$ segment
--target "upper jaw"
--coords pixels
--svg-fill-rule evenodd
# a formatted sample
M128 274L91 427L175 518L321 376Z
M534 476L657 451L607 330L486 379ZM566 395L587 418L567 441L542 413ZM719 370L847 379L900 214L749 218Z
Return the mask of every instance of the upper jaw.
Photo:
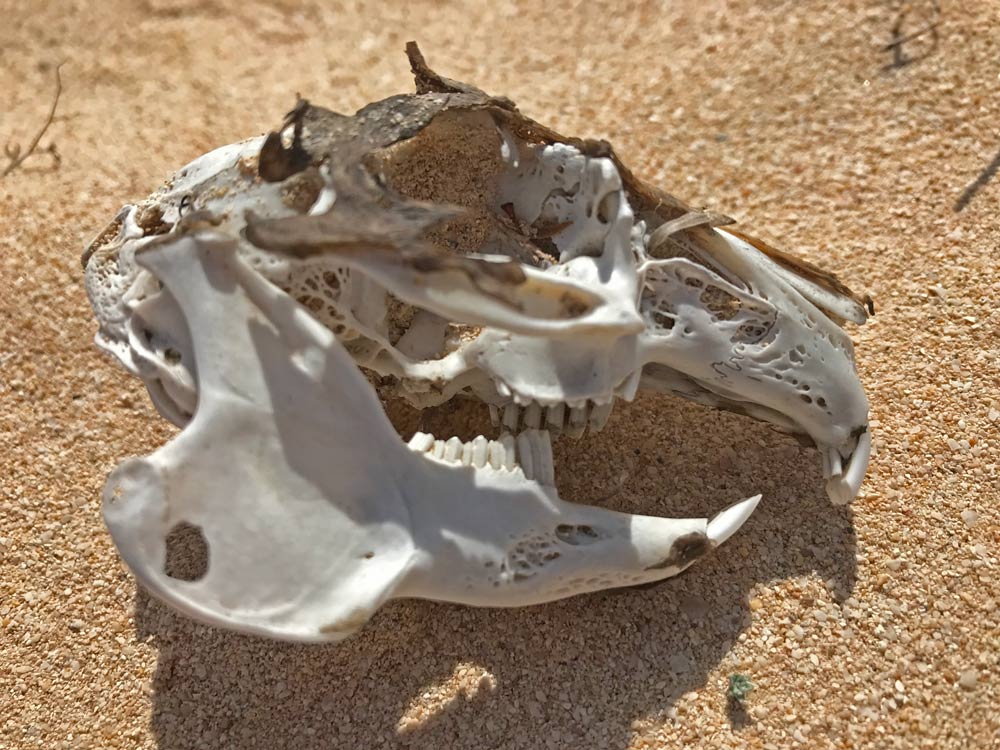
M774 394L759 397L758 401L779 411L815 443L821 455L827 493L834 504L848 504L858 493L870 458L869 405L855 366L853 342L838 321L865 322L869 313L870 300L866 304L839 287L838 281L822 286L807 265L790 270L768 254L775 252L763 243L722 228L714 231L705 245L717 254L718 261L742 273L749 287L783 312L782 327L758 353L754 371L772 386L779 386Z

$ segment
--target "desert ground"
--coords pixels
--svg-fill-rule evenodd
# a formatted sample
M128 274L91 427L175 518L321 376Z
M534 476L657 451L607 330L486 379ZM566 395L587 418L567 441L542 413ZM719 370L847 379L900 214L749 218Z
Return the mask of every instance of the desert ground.
M397 2L1 0L0 140L26 148L50 107L59 62L64 90L37 153L0 180L0 748L16 750L75 748L736 748L984 748L1000 746L1000 464L1000 275L1000 178L1000 1L914 2L707 0L635 3ZM95 329L83 287L79 252L125 202L146 196L172 171L211 148L272 129L300 95L341 112L413 87L402 47L414 38L439 72L512 98L526 114L570 134L608 139L637 174L697 206L729 214L758 236L832 270L876 301L875 318L850 330L871 408L876 451L860 495L850 508L833 507L825 496L818 452L757 422L652 394L617 408L603 434L556 443L557 476L561 497L651 515L704 515L760 491L765 500L738 536L680 577L652 589L609 592L521 610L474 609L419 601L392 602L348 642L324 646L280 644L197 625L137 590L102 525L99 498L106 475L125 457L150 453L174 434L141 387L91 344ZM483 407L440 409L430 419L461 435L494 434ZM738 673L755 685L742 707L726 700L727 681Z

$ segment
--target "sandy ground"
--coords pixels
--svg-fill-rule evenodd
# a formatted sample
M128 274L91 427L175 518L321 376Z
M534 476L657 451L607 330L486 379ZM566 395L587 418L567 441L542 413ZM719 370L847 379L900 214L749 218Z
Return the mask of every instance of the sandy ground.
M158 0L136 2L0 1L0 138L26 143L48 106L55 62L64 60L65 93L49 136L63 156L59 168L39 156L0 184L0 748L425 748L864 747L988 748L1000 741L997 428L1000 424L998 225L1000 146L1000 2L945 2L936 48L924 38L905 45L899 66L884 50L900 5L894 2L781 2L696 0L657 5L476 2L462 10L428 2L354 3ZM525 112L566 132L609 138L637 172L694 203L733 215L773 242L830 267L875 298L879 315L853 334L873 413L877 450L860 497L850 510L831 508L823 492L818 454L756 423L652 396L618 409L602 436L559 444L557 473L562 497L660 515L702 514L760 490L766 500L738 538L685 575L656 589L590 596L520 611L475 610L418 601L388 605L355 639L327 648L282 645L197 626L135 590L100 521L98 498L105 476L123 457L150 452L171 436L140 387L97 352L78 259L81 247L126 200L144 196L175 168L212 147L267 129L291 106L296 91L343 112L412 87L401 48L414 37L441 72L512 97ZM755 686L744 713L726 706L725 684L732 673L748 674ZM480 409L435 415L462 433L491 428ZM915 1L901 31L917 31L929 4Z

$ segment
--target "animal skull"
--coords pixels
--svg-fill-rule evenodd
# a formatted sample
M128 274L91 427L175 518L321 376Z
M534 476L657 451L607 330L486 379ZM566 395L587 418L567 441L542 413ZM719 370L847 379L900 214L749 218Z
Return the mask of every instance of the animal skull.
M87 289L100 326L96 342L143 380L157 409L184 431L150 457L123 462L106 484L104 514L115 541L135 575L156 594L194 616L222 625L292 640L338 639L357 629L388 598L410 596L496 606L531 604L607 587L649 582L673 575L736 532L760 497L738 502L711 520L631 516L560 501L554 486L550 437L601 429L617 399L631 400L639 387L662 390L753 416L812 439L821 449L830 497L841 504L856 495L868 461L867 403L854 369L852 346L840 322L865 322L867 309L834 277L722 225L726 218L699 212L636 180L606 144L566 138L526 118L509 102L435 74L409 45L418 93L371 104L351 118L300 102L279 131L218 149L189 164L144 203L126 206L84 254ZM417 433L406 446L393 431L362 371L379 378L380 390L423 408L465 395L487 402L502 435L465 442ZM198 581L180 581L165 573L168 534L180 523L195 524L208 542L209 565Z

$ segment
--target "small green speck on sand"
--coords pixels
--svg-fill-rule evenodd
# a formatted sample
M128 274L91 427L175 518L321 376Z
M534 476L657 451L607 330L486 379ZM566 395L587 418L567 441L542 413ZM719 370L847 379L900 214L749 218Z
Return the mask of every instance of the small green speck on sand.
M743 702L754 688L752 683L746 675L740 674L734 674L729 677L727 693L727 697L731 700L739 703Z

